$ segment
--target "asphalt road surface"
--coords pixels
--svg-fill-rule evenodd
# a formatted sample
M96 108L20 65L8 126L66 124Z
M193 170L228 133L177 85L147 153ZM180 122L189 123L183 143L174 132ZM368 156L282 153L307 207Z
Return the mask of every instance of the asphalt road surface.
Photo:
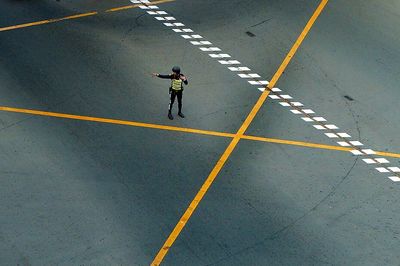
M237 133L262 92L242 78L185 38L139 7L106 12L112 8L132 5L130 1L58 0L3 0L0 4L0 265L149 265L153 260L231 141L232 137L216 136L214 132ZM200 203L162 261L162 265L400 265L400 184L388 178L397 174L376 171L375 167L390 167L385 164L368 164L338 144L339 139L330 138L274 99L268 98L246 131L246 135L267 138L262 141L241 139ZM400 167L400 121L399 108L400 90L400 2L393 0L331 0L325 7L279 80L276 86L302 104L362 144L362 148L382 152L394 171ZM221 50L246 66L266 80L272 78L320 2L315 0L242 0L175 0L156 5ZM152 72L169 74L173 65L179 65L190 80L183 97L184 120L177 116L177 103L173 109L174 121L167 118L169 81L151 77ZM65 20L15 26L23 24L69 16ZM187 133L185 129L207 130L213 134ZM58 113L37 115L31 110ZM77 115L74 119L63 118L59 114ZM108 124L95 118L114 119ZM174 126L177 130L166 130L161 126ZM125 121L144 123L132 125Z

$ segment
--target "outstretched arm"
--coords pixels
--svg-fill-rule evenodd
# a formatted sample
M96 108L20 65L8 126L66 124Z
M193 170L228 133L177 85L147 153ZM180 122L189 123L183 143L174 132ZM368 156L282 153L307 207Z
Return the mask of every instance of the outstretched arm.
M171 79L171 75L165 75L157 73L152 73L152 76L161 78L166 79Z

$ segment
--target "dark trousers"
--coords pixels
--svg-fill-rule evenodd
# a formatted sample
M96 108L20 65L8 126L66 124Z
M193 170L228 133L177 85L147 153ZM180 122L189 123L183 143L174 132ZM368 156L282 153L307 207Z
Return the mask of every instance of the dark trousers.
M171 111L176 97L177 97L178 101L178 106L179 112L181 112L182 106L182 100L183 90L175 90L171 89L170 92L170 96L169 111Z

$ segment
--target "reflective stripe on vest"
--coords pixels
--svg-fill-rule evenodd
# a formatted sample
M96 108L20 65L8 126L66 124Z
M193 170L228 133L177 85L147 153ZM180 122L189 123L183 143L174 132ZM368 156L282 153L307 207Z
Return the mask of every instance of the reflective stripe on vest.
M174 90L182 90L182 80L180 79L176 80L178 79L172 79L171 84L171 88Z

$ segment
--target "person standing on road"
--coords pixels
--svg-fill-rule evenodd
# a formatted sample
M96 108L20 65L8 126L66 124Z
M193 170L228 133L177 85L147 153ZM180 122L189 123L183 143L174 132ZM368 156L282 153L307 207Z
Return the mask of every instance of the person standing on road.
M173 121L173 117L171 112L176 96L178 100L178 115L182 118L186 117L183 115L182 110L182 100L183 88L183 84L188 85L188 81L186 77L182 74L181 73L180 67L176 66L175 65L172 69L173 73L168 75L163 75L158 73L154 73L151 75L164 79L170 79L171 81L171 85L169 89L170 99L168 114L168 118Z

